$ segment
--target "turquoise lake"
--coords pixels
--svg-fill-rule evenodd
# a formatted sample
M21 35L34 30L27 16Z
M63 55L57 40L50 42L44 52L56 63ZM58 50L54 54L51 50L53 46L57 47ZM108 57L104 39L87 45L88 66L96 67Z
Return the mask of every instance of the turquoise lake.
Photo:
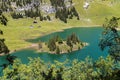
M71 61L75 59L82 60L83 60L88 56L89 56L94 60L98 59L101 56L106 57L108 55L107 50L106 48L106 50L102 52L99 47L98 44L100 40L101 34L103 30L103 28L99 27L91 27L93 28L89 27L91 28L87 27L89 28L85 27L87 28L79 27L81 28L77 28L65 29L64 31L60 32L51 33L51 34L44 36L39 38L39 37L35 39L27 40L28 41L32 43L36 43L40 40L45 42L49 40L49 38L54 37L52 36L58 35L62 37L64 39L69 35L74 32L78 36L81 41L89 43L89 45L80 50L76 51L66 54L62 54L58 55L57 54L41 53L34 51L36 50L28 49L24 49L13 53L12 55L13 55L17 56L17 58L22 59L20 60L24 63L28 63L29 59L28 61L28 57L33 57L31 58L39 57L45 62L49 62L53 63L55 61L53 60L61 61L61 62L66 60L67 59L71 60ZM0 64L7 63L7 61L5 59L6 56L1 56L0 59Z

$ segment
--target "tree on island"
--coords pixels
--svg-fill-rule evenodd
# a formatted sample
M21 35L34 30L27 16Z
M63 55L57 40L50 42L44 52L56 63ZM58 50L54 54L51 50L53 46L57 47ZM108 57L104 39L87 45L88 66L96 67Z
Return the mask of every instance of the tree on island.
M73 33L64 40L58 35L53 37L50 39L49 38L48 44L46 44L50 51L54 51L54 53L58 53L58 54L62 52L66 52L65 53L70 52L74 50L81 49L81 47L84 47L84 44L81 42L80 41L76 34L74 33ZM66 51L64 50L63 45L66 49ZM77 47L79 48L76 48ZM49 51L48 50L48 52L49 52Z
M48 47L50 50L51 51L55 51L56 47L56 44L54 38L51 38L48 42Z
M68 35L66 43L68 46L73 47L73 45L71 41L71 37L69 36Z
M80 41L76 35L77 34L73 33L71 35L67 37L67 42L66 42L69 46L73 46L71 45L74 44L81 42Z
M74 43L75 44L80 42L80 41L75 33L72 33L70 37L73 44Z
M63 42L62 38L61 37L57 35L57 36L54 37L56 43L57 42L60 44L64 43Z
M58 54L60 54L60 50L58 46L57 45L56 52Z

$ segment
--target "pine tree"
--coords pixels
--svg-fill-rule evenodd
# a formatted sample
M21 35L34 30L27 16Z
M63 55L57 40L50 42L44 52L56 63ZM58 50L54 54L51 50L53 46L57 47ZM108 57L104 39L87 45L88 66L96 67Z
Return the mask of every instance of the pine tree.
M0 23L4 25L7 25L8 20L7 19L3 14L2 16L2 10L0 10Z
M76 44L78 42L79 43L80 42L78 38L75 33L72 33L70 37L71 37L71 39L72 43Z
M8 53L9 53L8 47L7 47L5 43L4 44L5 39L0 39L0 54L3 53L7 54ZM2 24L6 26L7 24L7 19L3 14L2 16L2 11L0 11L0 20L1 24ZM0 29L0 35L3 35L3 33Z
M68 36L67 39L66 44L71 47L73 47L73 45L72 45L70 36Z
M48 43L48 47L50 51L55 51L56 47L56 44L54 38L51 38Z

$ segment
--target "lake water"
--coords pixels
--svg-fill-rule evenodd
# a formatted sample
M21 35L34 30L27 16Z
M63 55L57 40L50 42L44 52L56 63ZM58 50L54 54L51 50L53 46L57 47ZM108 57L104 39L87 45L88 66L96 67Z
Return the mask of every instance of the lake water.
M94 60L99 59L97 58L101 56L106 57L108 55L107 50L106 50L102 52L99 47L98 45L102 31L103 29L99 27L86 28L80 27L81 28L77 28L65 29L65 30L61 32L57 32L44 36L43 37L29 40L26 40L32 43L35 43L39 41L40 40L45 42L49 40L49 38L54 37L52 36L58 35L62 37L64 39L69 35L74 32L79 37L81 41L89 43L89 46L84 47L82 50L75 51L68 54L63 54L59 55L46 53L41 53L37 52L34 50L30 49L26 49L19 51L16 52L11 55L13 55L17 56L23 63L28 63L29 59L28 61L28 57L33 57L31 58L39 57L45 62L49 62L53 63L55 61L53 60L61 61L65 61L67 59L71 60L71 61L75 59L82 60L83 60L88 56L90 56ZM0 57L0 64L7 63L6 59L5 61L5 56L1 56L3 57Z

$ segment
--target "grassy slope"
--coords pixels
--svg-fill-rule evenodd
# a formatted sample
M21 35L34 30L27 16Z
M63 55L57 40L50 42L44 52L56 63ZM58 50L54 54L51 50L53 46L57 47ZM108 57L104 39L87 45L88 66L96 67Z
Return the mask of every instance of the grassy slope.
M73 20L68 20L68 23L66 24L58 20L51 21L51 22L48 21L40 22L39 19L37 24L33 24L33 19L27 18L15 20L12 19L9 14L4 14L8 17L9 23L8 21L8 25L7 27L0 25L0 30L1 28L4 32L4 35L0 37L4 37L6 39L6 43L10 49L11 50L18 49L22 48L27 47L30 45L32 44L23 40L25 39L32 38L33 38L47 34L52 33L50 32L58 31L63 29L72 27L87 26L96 25L100 25L104 22L104 18L107 17L116 16L120 17L120 13L119 11L120 7L119 3L116 3L112 6L108 5L110 4L108 1L104 2L105 3L98 1L100 2L96 1L90 3L90 6L88 10L84 10L83 7L84 0L73 0L74 3L75 1L75 6L77 10L78 11L81 18L81 20L76 20L76 18L72 19ZM33 25L34 27L33 29L29 28L30 25ZM39 28L38 27L39 25L43 27ZM90 19L90 21L86 20L89 19Z

